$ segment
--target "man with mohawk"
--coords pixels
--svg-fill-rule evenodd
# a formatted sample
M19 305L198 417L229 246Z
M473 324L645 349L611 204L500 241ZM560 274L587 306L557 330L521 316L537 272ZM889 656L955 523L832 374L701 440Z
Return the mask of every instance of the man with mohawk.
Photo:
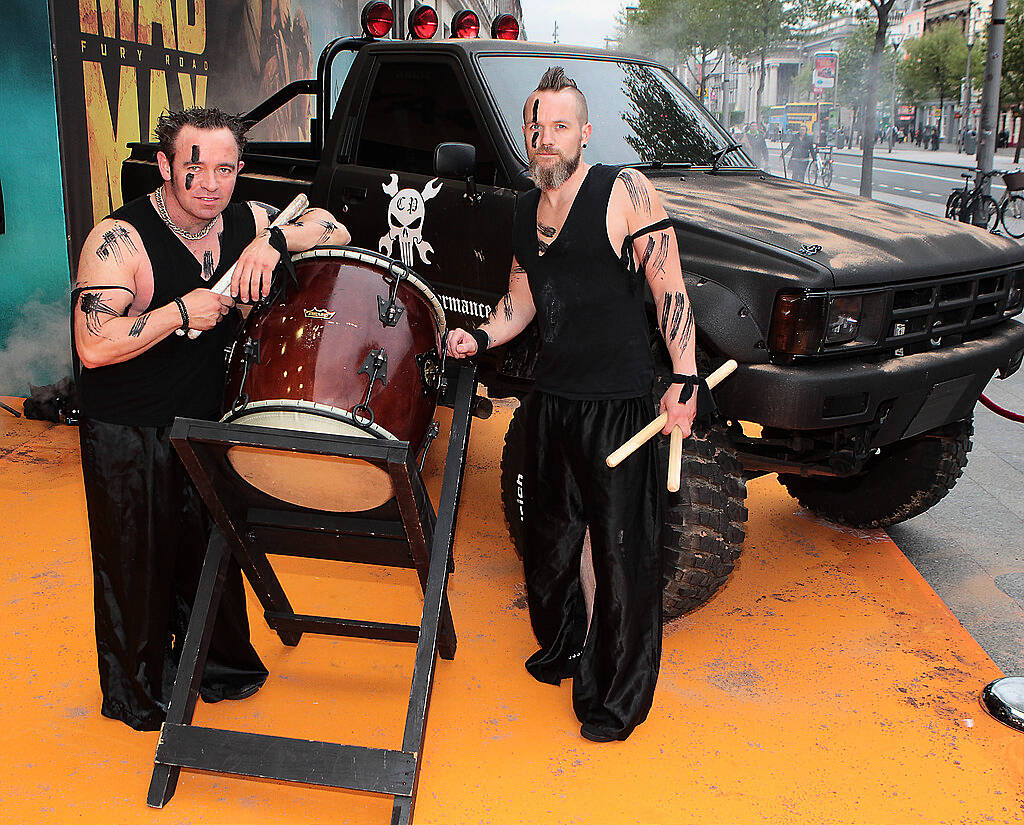
M538 186L518 199L509 290L489 320L475 331L453 330L448 339L448 354L461 358L510 341L537 316L542 339L534 392L523 402L528 442L536 446L524 467L524 563L532 627L541 647L525 664L537 680L558 685L562 678L573 678L573 704L584 737L597 743L625 739L648 716L660 666L662 623L661 498L655 446L650 441L613 471L603 458L656 416L650 397L654 375L644 303L643 277L650 286L674 370L673 382L659 404L668 417L665 434L677 426L688 436L696 410L695 327L681 272L676 239L652 183L638 170L587 164L581 157L592 131L585 97L561 67L551 67L525 101L523 130L531 177ZM591 606L581 576L585 534L589 527L595 583Z

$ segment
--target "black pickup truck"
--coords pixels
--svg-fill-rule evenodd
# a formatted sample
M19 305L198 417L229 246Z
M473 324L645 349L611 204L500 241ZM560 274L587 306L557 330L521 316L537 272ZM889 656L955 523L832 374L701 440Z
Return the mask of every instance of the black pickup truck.
M531 188L521 131L523 102L547 67L561 64L588 97L594 132L585 154L588 161L639 168L653 181L670 216L675 217L683 270L696 315L700 370L706 373L730 357L739 361L738 371L715 391L720 420L687 440L683 489L672 498L666 519L665 615L675 617L710 599L731 571L744 541L746 480L773 471L803 507L849 526L886 526L923 512L945 495L960 475L971 447L973 407L994 372L1005 378L1019 368L1024 350L1024 326L1013 319L1024 306L1024 246L974 227L775 177L758 170L668 69L645 59L614 52L504 40L471 39L391 41L366 37L338 38L321 55L316 79L292 84L248 114L256 122L298 94L316 95L318 111L307 143L250 143L235 197L284 205L300 191L344 220L357 245L402 260L435 290L453 327L482 322L507 289L513 212L518 194ZM492 396L520 396L529 389L539 338L529 331L509 346L486 353L480 377ZM519 418L513 417L502 460L502 492L512 537L520 532L518 468L524 445ZM152 189L157 182L154 145L135 144L122 172L125 201ZM651 339L662 372L669 366L652 318Z

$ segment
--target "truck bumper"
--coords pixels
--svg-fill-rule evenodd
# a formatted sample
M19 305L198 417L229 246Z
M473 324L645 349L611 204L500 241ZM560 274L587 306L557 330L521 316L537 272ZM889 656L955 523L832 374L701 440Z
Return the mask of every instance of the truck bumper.
M734 375L714 390L721 413L730 419L750 421L787 430L826 430L875 422L878 430L872 444L878 446L913 436L969 415L983 389L997 369L1008 375L1019 367L1024 351L1024 324L1009 320L983 339L967 342L951 348L869 363L857 362L787 365L741 365Z

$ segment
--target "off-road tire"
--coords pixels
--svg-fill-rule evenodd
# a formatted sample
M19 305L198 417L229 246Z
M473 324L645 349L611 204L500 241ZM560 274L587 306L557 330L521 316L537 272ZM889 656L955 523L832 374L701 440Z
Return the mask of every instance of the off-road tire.
M882 448L858 475L846 478L804 477L780 473L779 479L793 497L804 507L823 518L852 527L884 528L921 514L936 504L952 489L966 465L973 429L972 419L966 419Z
M741 464L735 455L726 432L718 423L709 428L698 424L693 434L685 440L680 492L668 495L663 522L664 564L663 617L670 621L706 603L728 578L742 549L747 511L744 505L746 490ZM516 409L506 434L501 465L501 489L503 506L511 538L518 554L522 557L522 456L528 447L521 410ZM662 469L658 479L663 479L667 464L668 438L658 437L659 463ZM656 388L656 405L661 396Z

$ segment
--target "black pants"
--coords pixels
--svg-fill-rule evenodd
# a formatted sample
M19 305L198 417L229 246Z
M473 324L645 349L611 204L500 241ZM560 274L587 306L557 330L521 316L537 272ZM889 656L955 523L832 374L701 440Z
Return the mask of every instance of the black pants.
M525 665L537 680L557 685L562 678L573 677L573 706L578 719L592 731L623 740L648 716L660 666L662 627L661 501L654 442L649 442L614 470L605 465L606 456L656 415L649 397L601 401L573 400L534 391L523 403L530 450L524 466L524 562L532 627L541 648ZM585 531L589 525L596 585L592 622L588 632L585 604L580 581L580 563Z
M157 730L164 718L208 542L225 540L214 528L198 493L170 443L167 428L135 427L84 420L79 428L93 559L95 622L103 714L139 730ZM249 693L264 682L268 674L251 644L240 570L232 560L222 596L200 692L207 702Z

